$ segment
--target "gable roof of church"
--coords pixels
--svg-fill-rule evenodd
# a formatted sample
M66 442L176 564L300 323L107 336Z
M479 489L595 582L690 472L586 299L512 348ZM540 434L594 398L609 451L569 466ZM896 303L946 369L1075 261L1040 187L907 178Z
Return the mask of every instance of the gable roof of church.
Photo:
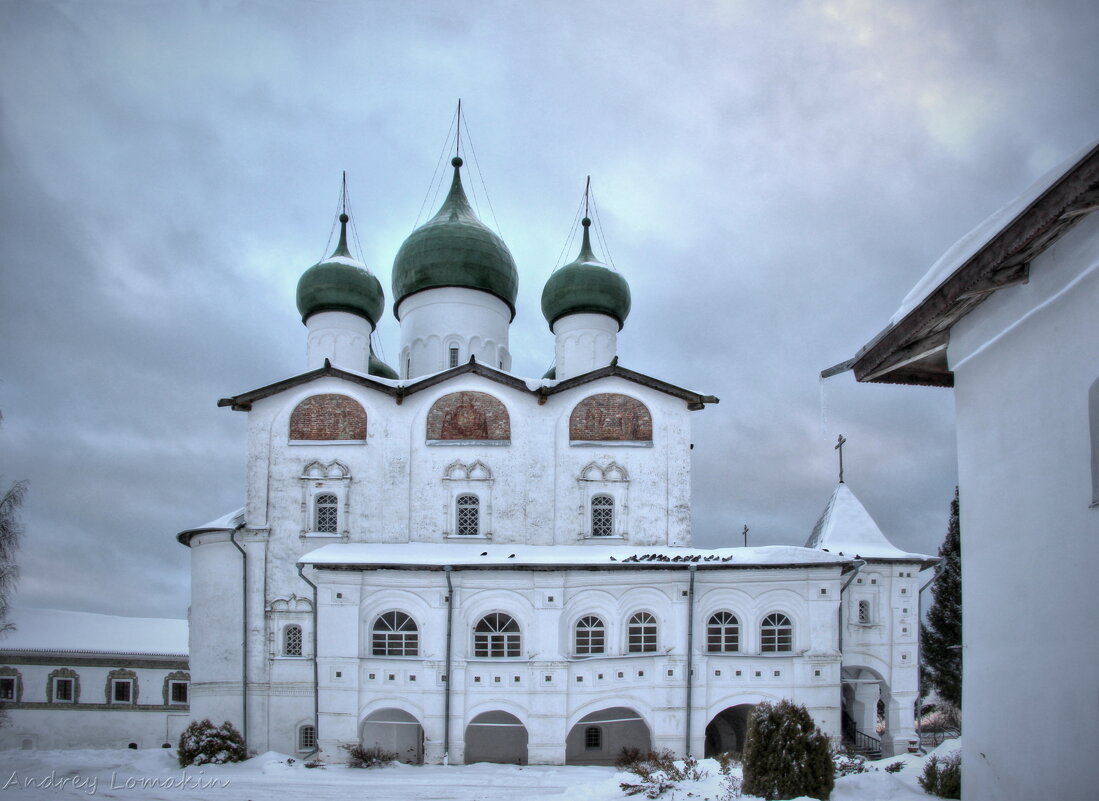
M620 366L616 363L558 382L521 379L476 361L472 356L470 361L462 365L408 382L388 381L333 366L327 359L324 366L239 395L218 400L218 407L230 406L234 411L249 411L254 402L324 377L335 377L392 396L399 405L406 397L463 375L474 374L516 390L537 396L542 404L548 397L591 382L610 377L618 377L683 400L690 410L700 410L707 404L717 404L719 399L711 395L703 395Z
M892 545L855 495L844 482L840 481L806 543L805 547L850 557L882 561L921 562L925 567L935 563L939 560L928 555L904 552Z
M911 291L886 328L848 360L821 372L824 378L852 369L858 381L953 387L954 377L947 363L946 351L952 326L996 291L1028 281L1030 263L1088 214L1099 209L1099 142L1094 142L1038 180L1021 195L981 223L946 252Z

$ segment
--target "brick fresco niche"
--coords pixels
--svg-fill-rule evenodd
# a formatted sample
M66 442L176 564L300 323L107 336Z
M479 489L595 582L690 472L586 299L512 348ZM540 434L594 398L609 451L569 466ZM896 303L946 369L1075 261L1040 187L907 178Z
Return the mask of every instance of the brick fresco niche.
M338 394L319 394L305 399L293 410L290 420L290 441L362 441L366 440L367 418L364 408L355 400L347 396Z
M570 442L623 442L652 444L652 419L649 410L639 400L625 395L613 393L603 393L590 396L577 404L570 417L569 430Z
M502 402L489 394L471 391L462 391L441 397L432 406L428 413L426 439L435 443L468 441L510 443L510 419L506 408Z

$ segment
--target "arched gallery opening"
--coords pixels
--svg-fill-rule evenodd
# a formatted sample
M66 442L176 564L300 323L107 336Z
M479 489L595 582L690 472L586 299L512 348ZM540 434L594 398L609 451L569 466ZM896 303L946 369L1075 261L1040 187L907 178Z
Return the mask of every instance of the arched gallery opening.
M624 749L635 749L644 754L651 750L651 738L649 729L643 718L635 710L625 707L613 707L594 712L582 718L570 731L566 740L566 765L612 765L621 756Z
M412 715L406 711L394 708L385 708L374 712L367 716L361 727L360 742L365 749L376 748L386 752L395 753L400 761L412 764L421 764L423 760L423 729L419 721Z
M720 753L741 753L744 749L746 739L749 717L755 708L755 704L739 704L725 709L714 717L706 727L705 736L705 757L711 758Z
M466 765L478 762L487 762L526 765L527 761L528 732L523 723L515 716L505 711L497 710L479 714L466 726L464 761Z

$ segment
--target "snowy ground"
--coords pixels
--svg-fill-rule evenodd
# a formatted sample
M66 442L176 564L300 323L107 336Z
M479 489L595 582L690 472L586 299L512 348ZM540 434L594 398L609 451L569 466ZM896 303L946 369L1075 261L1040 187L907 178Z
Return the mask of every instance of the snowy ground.
M363 771L336 765L310 769L297 760L271 752L239 764L179 770L172 750L152 750L0 751L0 801L32 801L88 797L185 801L283 801L288 798L306 798L321 801L346 801L350 798L383 799L387 801L479 801L556 798L571 801L622 801L625 797L618 783L632 777L608 767L515 766L484 764L451 767L398 765ZM898 760L893 758L867 764L879 770L837 779L833 801L925 801L928 797L916 784L925 759L914 756L904 756L905 769L892 775L880 768ZM703 760L701 764L711 774L700 782L660 796L667 801L714 801L720 797L721 782L716 761ZM958 741L947 741L936 752L958 749Z

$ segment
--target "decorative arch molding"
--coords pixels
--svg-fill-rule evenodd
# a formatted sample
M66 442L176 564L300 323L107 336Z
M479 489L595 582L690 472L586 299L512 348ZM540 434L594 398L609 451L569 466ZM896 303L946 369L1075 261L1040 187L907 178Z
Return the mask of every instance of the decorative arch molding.
M569 435L570 445L598 444L603 445L609 443L651 446L653 438L652 416L645 404L636 398L618 393L599 393L581 400L572 411L569 422Z
M433 403L428 412L426 422L426 440L429 445L448 445L466 443L511 444L510 417L506 407L498 398L487 393L474 391L460 391L442 396Z
M289 437L290 442L365 442L367 435L367 416L364 407L356 400L346 395L331 393L309 396L297 404L290 416Z
M349 492L351 480L351 471L346 465L336 459L327 463L315 460L306 465L300 477L302 490L301 505L302 522L301 537L341 537L346 539L348 535L349 503Z
M278 598L271 601L267 607L268 612L282 613L291 612L310 613L313 608L312 601L308 598L296 596L296 594L292 594L287 598Z
M624 540L628 538L628 504L629 474L626 468L615 461L600 463L593 460L582 469L577 480L579 497L578 520L578 539L595 541Z
M138 674L134 671L129 669L120 668L109 671L105 684L105 699L108 704L129 705L136 705L138 700L139 692Z
M492 500L494 480L491 469L479 460L468 464L456 460L445 468L442 479L448 490L448 518L444 536L465 539L492 539L493 504Z

